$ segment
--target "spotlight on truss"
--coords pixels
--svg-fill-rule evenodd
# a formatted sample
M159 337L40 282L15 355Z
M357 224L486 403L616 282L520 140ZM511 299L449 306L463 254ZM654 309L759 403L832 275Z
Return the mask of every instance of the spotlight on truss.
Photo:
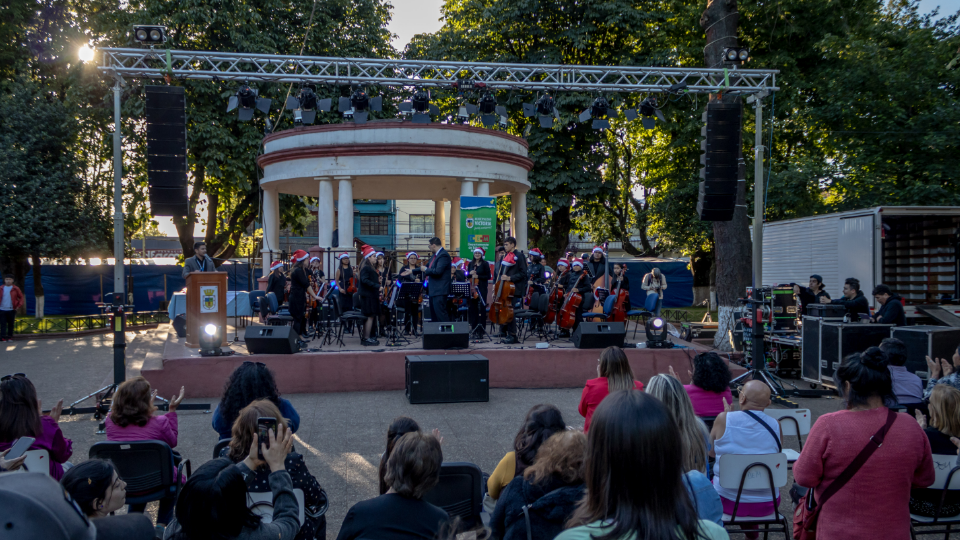
M292 110L294 117L294 123L298 125L303 124L313 124L316 119L316 115L317 111L321 111L326 112L330 110L331 104L331 98L318 99L314 90L309 87L303 87L298 96L292 96L288 97L285 105L286 110Z
M430 97L428 91L419 90L415 92L410 101L402 102L399 106L399 110L403 113L412 114L412 121L415 123L431 123L431 116L439 115L440 111L438 107L430 102Z
M506 107L498 105L495 97L492 93L488 92L483 95L478 104L478 108L481 115L481 121L485 127L494 127L500 119L502 124L508 113Z
M609 119L616 117L616 111L610 107L609 102L603 96L599 96L595 100L591 107L582 112L579 116L579 121L584 122L589 119L593 118L592 129L608 129L610 126Z
M741 64L749 60L750 56L749 49L740 47L726 47L723 52L723 60L726 62Z
M350 97L340 97L338 103L338 109L343 113L345 117L352 117L355 123L360 124L364 124L368 119L370 110L378 112L382 112L382 97L378 96L371 99L363 88L359 88L354 91Z
M523 103L523 113L525 117L531 117L539 115L539 120L541 128L548 128L552 127L554 117L559 123L560 119L554 99L551 95L545 94L538 99L535 103Z
M642 116L642 123L645 129L651 130L655 128L656 117L662 121L666 121L662 111L658 108L656 98L652 96L643 100L639 107L639 111L636 109L628 109L624 111L626 118L631 121L637 118L638 116Z
M133 27L134 39L139 43L149 45L155 45L164 43L167 39L166 32L166 27L154 25L136 25Z
M459 106L458 105L457 119L460 123L465 124L469 122L470 115L477 114L479 110L477 106L468 102L461 102Z
M250 88L247 84L242 84L235 95L229 98L228 105L226 112L239 108L238 117L240 121L250 121L253 117L254 109L257 109L264 113L269 113L269 111L272 100L258 97L258 90Z

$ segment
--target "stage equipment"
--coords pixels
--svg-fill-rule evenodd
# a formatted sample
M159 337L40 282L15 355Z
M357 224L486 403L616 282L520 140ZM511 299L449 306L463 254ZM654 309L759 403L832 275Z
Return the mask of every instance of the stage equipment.
M285 108L293 111L294 119L294 124L313 124L316 119L316 115L317 111L329 112L332 101L330 98L318 99L314 90L309 87L302 87L298 96L289 96L286 101Z
M415 123L431 123L431 116L440 114L439 107L431 103L429 92L422 90L417 90L413 95L410 101L402 102L398 107L402 113L412 114L412 121Z
M188 212L187 177L185 91L183 86L145 86L145 107L147 150L147 168L148 190L151 212L152 216L186 216Z
M469 342L470 328L468 323L464 322L423 322L423 348L427 350L450 349L465 349L469 347Z
M489 128L495 126L498 120L506 117L508 113L506 107L497 105L497 101L493 93L485 91L479 102L477 107L481 116L481 121L485 127Z
M741 125L742 107L740 103L722 103L717 101L709 103L703 117L705 125L702 129L702 135L706 138L701 141L701 149L705 152L699 157L703 167L700 171L699 195L697 209L700 219L704 221L732 221L737 196L739 179L743 177L740 169L741 159Z
M846 313L846 309L844 306L837 304L825 304L815 303L807 306L807 315L813 317L842 320Z
M299 351L296 334L291 326L247 326L244 339L248 352L252 354L293 354Z
M489 360L481 355L424 355L422 356L406 356L405 365L405 392L410 404L470 402L489 402Z
M338 110L342 112L345 117L352 117L355 123L360 124L366 123L369 117L369 110L380 112L382 111L382 97L369 98L364 88L357 88L350 97L340 97L338 103Z
M201 356L222 356L223 352L220 347L220 345L223 339L222 330L220 326L212 324L206 324L202 330L199 337L200 353Z
M555 117L559 123L560 117L554 99L550 94L544 94L534 103L523 103L523 115L528 118L538 115L541 128L551 128Z
M636 109L626 109L624 112L627 119L632 121L638 117L638 112L642 119L642 124L646 130L650 130L654 129L657 117L665 123L665 117L657 104L657 100L653 95L643 100L639 107L639 111Z
M823 322L821 326L820 339L820 376L822 384L836 387L835 372L842 363L844 358L850 354L862 352L872 346L878 346L884 338L890 337L890 332L894 325L886 324L851 323L837 322Z
M166 32L166 27L154 25L134 25L133 28L134 39L139 43L149 45L156 45L165 43L167 39Z
M960 328L940 326L907 326L894 328L890 337L900 339L907 347L907 361L905 365L910 372L914 373L927 371L925 357L929 356L932 359L944 358L950 361L960 342Z
M226 112L239 108L238 117L239 121L248 121L252 119L254 114L254 108L268 114L272 100L258 97L258 90L250 87L244 83L239 88L236 95L229 97L228 105Z
M797 300L791 285L790 286L774 287L770 292L770 299L773 321L773 331L794 331L797 327Z
M589 322L583 321L577 328L572 335L571 340L575 347L579 349L604 349L610 346L617 346L622 348L624 344L626 328L624 322Z
M175 316L174 320L172 321L172 325L178 338L186 338L186 315L182 313Z
M646 348L672 348L674 344L667 339L667 323L662 317L652 317L647 322L645 326L645 331L647 339Z
M609 118L616 118L616 111L611 108L607 99L602 96L598 96L594 101L591 107L583 111L578 117L580 122L584 122L592 118L592 129L607 129L610 127Z
M725 62L729 62L737 64L741 64L749 60L750 56L749 49L740 47L726 47L723 52L723 57Z

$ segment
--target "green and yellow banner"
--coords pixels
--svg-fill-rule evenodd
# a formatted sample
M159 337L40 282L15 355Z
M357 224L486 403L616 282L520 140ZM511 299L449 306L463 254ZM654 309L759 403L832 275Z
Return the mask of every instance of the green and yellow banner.
M465 197L460 197L461 235L460 256L472 260L474 247L483 247L486 251L486 260L492 260L495 248L497 219L496 197Z

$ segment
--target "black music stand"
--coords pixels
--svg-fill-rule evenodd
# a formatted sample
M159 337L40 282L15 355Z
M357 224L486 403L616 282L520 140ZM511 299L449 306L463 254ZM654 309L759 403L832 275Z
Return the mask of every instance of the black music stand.
M470 295L470 284L467 282L453 282L451 285L451 293L449 297L451 300L459 298L462 299L467 299ZM457 317L452 317L452 320L457 320L459 317L459 312Z
M403 322L398 313L401 309L406 313L406 308L400 308L399 305L404 304L405 306L407 300L417 297L422 287L421 283L401 283L399 288L395 289L393 292L392 298L388 298L384 305L390 310L392 322L388 327L389 332L387 344L388 347L397 347L411 344L410 339L403 335L401 326Z

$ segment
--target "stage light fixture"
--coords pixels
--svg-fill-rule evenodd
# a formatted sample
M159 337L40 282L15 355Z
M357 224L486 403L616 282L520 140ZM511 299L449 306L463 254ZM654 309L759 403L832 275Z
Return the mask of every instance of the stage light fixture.
M150 45L155 45L164 43L167 39L166 32L166 27L154 25L133 25L134 38L138 43Z
M723 56L724 61L732 63L741 64L749 60L750 56L749 49L740 47L729 47L724 49Z
M484 126L489 128L495 126L499 116L501 121L508 114L505 106L498 106L495 96L491 92L486 92L481 98L478 104L478 108L481 115L481 120Z
M667 323L662 317L652 317L647 322L645 326L645 331L647 339L646 348L672 348L674 344L667 339Z
M242 84L235 95L229 98L228 105L226 112L230 112L235 109L239 108L238 117L239 121L250 121L253 117L254 109L257 109L264 113L269 113L269 111L272 100L258 97L258 90L251 88L246 84Z
M523 103L523 113L525 117L529 117L538 116L541 128L551 128L555 117L559 123L560 119L556 106L554 98L548 94L544 94L534 103Z
M605 129L610 128L609 119L616 117L616 112L610 106L609 102L603 96L599 96L595 100L591 107L582 112L579 116L579 121L584 122L589 119L593 118L592 129Z
M343 113L345 117L352 117L355 123L360 124L364 124L369 118L369 111L382 112L382 97L378 96L371 99L363 88L358 88L348 97L339 97L338 108Z
M317 111L329 112L332 100L330 98L318 99L314 89L310 87L302 87L298 96L291 96L287 98L285 109L293 111L294 123L298 125L315 123Z
M438 107L430 102L430 97L428 92L423 90L417 90L413 95L410 101L406 101L401 103L398 108L402 113L411 114L413 123L430 123L432 115L439 115L440 111Z
M222 356L223 352L220 347L223 339L222 328L214 324L208 324L201 328L199 339L200 356Z

